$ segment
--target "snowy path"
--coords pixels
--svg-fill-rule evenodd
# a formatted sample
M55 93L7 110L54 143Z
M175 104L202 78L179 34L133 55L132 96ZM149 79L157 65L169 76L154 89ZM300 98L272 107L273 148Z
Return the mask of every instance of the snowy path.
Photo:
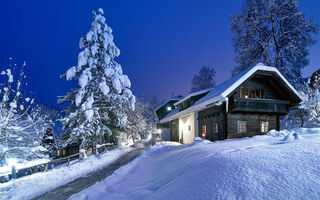
M52 191L46 193L39 197L38 197L34 199L41 200L49 200L53 199L58 200L68 199L71 195L75 194L91 186L97 182L104 180L106 177L111 175L115 171L122 166L127 164L136 158L144 148L137 148L127 153L111 164L105 167L98 171L90 173L86 177L82 177L75 180L67 184L61 186Z

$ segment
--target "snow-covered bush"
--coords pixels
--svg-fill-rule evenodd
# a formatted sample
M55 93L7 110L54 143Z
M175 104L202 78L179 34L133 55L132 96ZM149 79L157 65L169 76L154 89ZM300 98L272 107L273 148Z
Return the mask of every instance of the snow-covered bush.
M80 48L83 50L79 53L78 60L78 64L67 70L66 74L61 76L67 80L78 80L78 88L73 90L65 95L59 98L59 103L66 102L70 102L71 106L65 109L66 116L61 120L65 128L69 128L70 134L65 144L80 142L80 148L90 147L102 142L104 135L113 135L110 137L115 138L115 134L128 128L127 115L128 110L134 110L135 98L130 89L131 83L127 75L124 75L121 66L114 59L120 55L120 51L113 41L112 29L105 23L106 19L103 15L103 10L100 8L97 13L93 12L94 20L91 25L91 29L80 40Z
M286 116L285 115L281 121L281 128L287 129L291 129L301 127L319 127L320 123L320 98L319 91L318 87L310 86L309 83L305 83L299 90L300 90L300 95L302 98L302 102L301 102L299 107L292 109Z
M12 59L10 59L9 68L1 72L3 82L0 87L0 161L0 165L4 165L9 158L13 158L19 160L30 160L38 158L42 158L46 156L45 153L48 151L39 144L44 131L44 125L46 122L44 118L37 111L33 106L35 100L22 94L22 87L26 84L25 81L26 77L24 71L26 64L24 63L20 68L16 65L12 63Z
M308 94L308 98L304 100L301 104L299 108L303 110L304 110L305 113L307 113L308 119L307 117L308 122L313 124L318 127L320 126L320 96L319 91L320 90L317 89L313 90Z
M147 135L151 133L155 133L157 130L156 124L157 120L152 104L150 102L137 99L135 105L135 110L128 113L128 119L130 127L127 133L127 140L130 141L135 142L136 139L145 139Z

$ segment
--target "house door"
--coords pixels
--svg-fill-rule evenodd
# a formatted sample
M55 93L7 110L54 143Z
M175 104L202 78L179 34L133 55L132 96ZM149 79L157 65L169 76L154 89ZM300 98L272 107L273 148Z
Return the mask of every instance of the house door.
M171 141L174 141L179 142L179 124L178 122L180 121L176 120L174 120L169 123L171 123L170 126L171 137Z
M184 139L183 141L184 136L183 138L184 134L182 130L181 135L180 139L179 137L179 142L183 144L183 143Z

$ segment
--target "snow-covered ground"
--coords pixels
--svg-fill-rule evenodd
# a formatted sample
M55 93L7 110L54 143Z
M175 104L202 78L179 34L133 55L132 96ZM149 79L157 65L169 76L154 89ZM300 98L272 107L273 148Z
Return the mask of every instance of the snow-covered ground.
M272 131L266 136L256 136L252 138L233 139L215 142L199 141L189 145L171 145L175 143L160 144L153 147L149 147L134 161L116 171L113 175L81 192L71 197L71 199L104 199L121 200L128 199L132 200L151 199L184 199L258 199L319 199L320 195L320 129L297 129L291 132L287 131L278 132Z
M121 149L117 149L110 151L108 151L102 154L95 155L79 161L74 161L69 165L64 165L58 168L56 168L47 172L43 172L37 173L14 180L6 183L0 184L0 200L24 200L33 198L58 187L62 185L72 181L80 177L86 176L89 173L97 170L114 161L132 149L130 148L125 148Z

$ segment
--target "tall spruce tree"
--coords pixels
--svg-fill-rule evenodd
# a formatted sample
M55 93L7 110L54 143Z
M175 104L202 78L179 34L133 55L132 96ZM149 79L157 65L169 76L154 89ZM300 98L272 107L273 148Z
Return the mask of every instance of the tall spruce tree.
M215 86L215 84L214 77L216 73L214 69L209 67L210 66L203 66L200 70L198 74L193 77L191 81L191 92L194 92L209 88Z
M67 80L78 79L78 88L71 91L64 96L58 98L58 103L66 102L70 102L71 106L65 109L66 116L62 120L64 127L69 129L70 134L65 144L76 142L80 143L80 148L82 148L102 142L102 139L105 134L115 134L114 130L118 129L123 130L127 128L127 110L134 110L135 98L130 89L131 85L128 76L124 75L121 66L114 59L120 55L120 51L113 41L112 29L105 23L105 18L103 15L103 10L100 8L97 13L93 11L94 20L91 25L91 29L80 40L79 46L83 50L79 53L78 60L78 64L67 70L66 74L62 76Z
M297 87L302 83L302 78L301 71L308 63L307 57L309 53L307 47L315 43L315 39L311 36L318 31L318 26L314 25L311 19L306 19L303 13L299 11L299 7L298 0L246 0L243 6L241 14L237 14L231 17L231 29L234 34L233 40L236 57L235 59L238 64L232 72L234 75L260 62L278 68L283 75L293 84Z

